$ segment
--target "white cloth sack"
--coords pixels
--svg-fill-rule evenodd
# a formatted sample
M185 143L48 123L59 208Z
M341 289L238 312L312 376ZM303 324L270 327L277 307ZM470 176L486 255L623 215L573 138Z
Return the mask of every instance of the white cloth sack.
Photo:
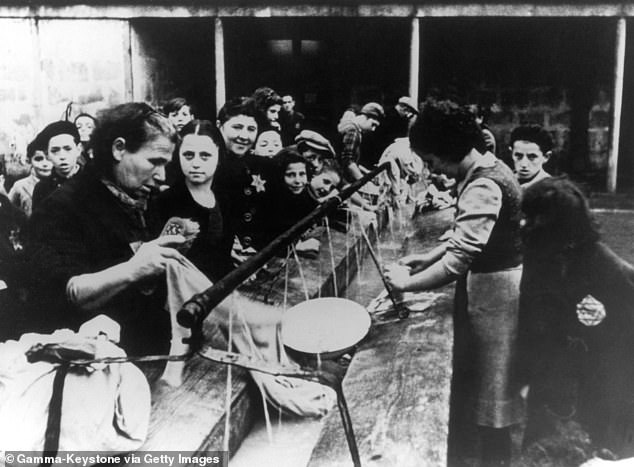
M146 439L149 422L151 401L149 385L143 373L131 363L120 363L75 369L71 368L66 377L63 393L59 447L60 451L93 451L106 453L125 452L138 449ZM85 337L66 329L57 331L51 335L25 334L17 341L11 340L0 344L0 454L8 450L43 451L50 402L57 365L46 362L28 363L24 353L36 343L54 343L75 348L79 347L93 354L95 358L125 356L124 351L103 337ZM0 456L0 465L4 457Z
M280 336L282 309L249 299L235 292L215 308L208 319L212 323L220 327L224 332L228 332L230 313L233 309L232 339L234 348L240 353L269 362L292 364L284 349ZM321 384L296 378L277 377L250 370L250 374L271 405L287 413L305 417L317 417L325 415L333 405L336 399L335 392L330 388ZM167 268L168 292L168 306L171 314L172 330L172 341L171 354L181 354L187 352L187 347L181 344L182 338L189 336L190 331L177 324L176 314L187 299L211 286L211 281L191 263L170 261ZM162 379L174 385L178 385L182 379L183 366L181 362L169 362Z

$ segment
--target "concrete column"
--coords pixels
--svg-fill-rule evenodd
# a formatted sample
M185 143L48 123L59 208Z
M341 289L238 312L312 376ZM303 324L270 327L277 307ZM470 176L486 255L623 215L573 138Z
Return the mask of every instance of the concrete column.
M409 85L409 95L414 101L418 103L419 78L420 60L420 29L419 18L412 18L411 27L410 54Z
M615 79L614 98L614 108L612 124L612 136L610 150L608 157L607 190L611 193L615 193L617 186L617 176L620 134L622 107L626 42L626 19L622 17L618 21L616 31Z
M224 44L224 37L223 24L221 18L215 18L214 29L215 33L214 37L215 55L215 78L216 100L216 115L225 103L226 99L225 61L224 54L225 49Z

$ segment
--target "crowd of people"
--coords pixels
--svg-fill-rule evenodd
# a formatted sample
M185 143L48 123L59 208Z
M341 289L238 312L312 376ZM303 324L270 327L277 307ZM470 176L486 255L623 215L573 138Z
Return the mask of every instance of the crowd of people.
M188 259L214 283L347 185L371 170L368 160L390 162L389 175L374 187L398 201L413 199L424 208L456 207L455 222L445 241L433 251L409 255L387 269L387 281L396 292L433 289L455 281L455 355L451 406L450 461L459 464L461 426L477 425L483 465L509 465L511 457L511 427L523 421L528 388L528 424L525 445L544 435L539 413L573 406L595 442L617 454L627 451L632 421L634 372L625 359L634 328L628 306L634 297L634 270L601 242L583 193L568 179L550 176L544 168L554 149L549 133L539 125L522 124L513 131L509 142L510 166L495 156L496 140L471 106L430 99L419 106L405 95L387 110L373 101L345 111L337 124L339 141L331 141L309 125L292 97L263 86L250 96L231 99L220 109L215 122L197 119L192 104L182 97L171 100L158 110L144 103L125 103L103 111L96 118L82 113L73 121L56 121L44 127L27 147L30 174L4 184L5 194L0 193L0 311L3 341L27 331L49 332L63 327L76 328L96 313L107 315L122 325L121 346L130 354L164 353L169 343L169 316L155 313L165 304L165 284L158 280L169 262ZM343 218L372 219L377 208L372 189L350 198ZM375 132L379 156L363 154L363 136ZM421 197L410 196L409 187L423 177L426 188ZM180 231L168 228L175 218L188 220Z

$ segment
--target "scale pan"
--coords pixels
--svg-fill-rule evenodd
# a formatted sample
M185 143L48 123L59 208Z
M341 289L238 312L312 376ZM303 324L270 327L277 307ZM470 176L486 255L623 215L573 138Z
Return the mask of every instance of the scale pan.
M364 307L353 301L341 298L331 297L322 297L300 303L287 310L282 320L282 340L285 346L292 350L305 355L319 355L324 358L334 358L345 353L361 341L368 333L371 323L370 315Z

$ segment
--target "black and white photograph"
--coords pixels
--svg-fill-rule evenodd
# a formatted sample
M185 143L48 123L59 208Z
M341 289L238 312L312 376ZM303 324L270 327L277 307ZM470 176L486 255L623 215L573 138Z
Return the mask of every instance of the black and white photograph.
M275 0L1 0L0 5L0 466L303 467L634 467L634 130L634 1L586 0Z

